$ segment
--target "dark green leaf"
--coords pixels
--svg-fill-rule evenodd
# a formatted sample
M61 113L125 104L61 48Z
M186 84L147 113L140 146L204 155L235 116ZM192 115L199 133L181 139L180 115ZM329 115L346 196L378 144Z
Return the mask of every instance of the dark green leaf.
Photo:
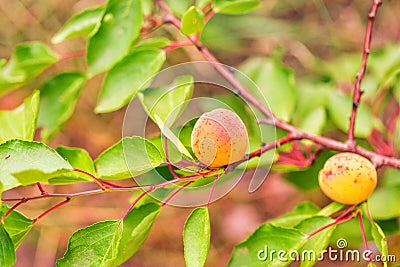
M239 69L245 73L260 89L273 113L279 118L285 121L289 121L293 115L296 103L296 95L295 82L293 72L282 65L277 58L272 59L256 58L248 61L242 65Z
M235 246L229 262L228 266L233 267L243 266L250 267L281 266L287 266L290 262L288 258L288 251L299 249L304 244L306 236L298 230L293 228L287 228L274 225L270 223L262 224L262 225L244 241ZM275 252L271 259L271 253L272 249L276 252L281 250L287 252L285 255L281 255L280 260Z
M330 238L335 228L336 227L332 226L322 231L309 239L304 245L298 252L302 257L301 267L307 267L312 266L316 263L322 252L329 244ZM333 222L334 220L328 217L320 216L316 216L304 220L295 227L295 228L305 234L309 234L318 229L328 224Z
M18 139L30 141L33 140L36 127L37 119L39 108L39 91L34 91L32 95L24 100L24 103L15 109L10 111L0 111L0 143L13 139Z
M160 210L160 205L153 203L148 203L136 208L132 209L124 220L124 224L122 236L118 250L117 258L113 265L117 266L121 264L127 260L138 251L141 246L147 237L158 214Z
M0 266L5 267L10 267L14 265L16 261L16 258L14 246L10 237L5 228L3 223L0 223Z
M13 210L6 218L4 221L4 226L12 241L15 248L18 248L23 239L29 231L31 229L33 220L31 220L26 217L22 214L17 211ZM9 209L9 207L5 205L3 205L0 211L0 217L2 217Z
M61 267L64 266L68 267L73 266L86 266L90 267L107 266L114 266L112 262L116 259L118 252L118 248L122 236L123 228L123 224L121 220L113 220L111 221L107 221L99 222L77 231L70 237L67 250L63 258L57 260L57 266Z
M46 68L54 63L58 60L58 56L42 43L38 42L30 42L28 43L23 43L16 46L7 64L0 66L0 95L12 89L21 85L44 70Z
M154 115L157 114L162 121L169 127L174 123L176 119L180 116L188 104L188 100L192 97L194 88L192 76L180 76L174 80L174 82L169 87L158 87L145 89L138 94L138 96L144 108L153 121L157 123Z
M374 219L378 219L383 220L394 218L400 216L400 197L399 199L400 191L400 187L393 187L391 188L381 188L374 191L369 198L368 204L371 214Z
M185 262L187 267L201 267L205 264L209 248L210 242L210 222L208 210L206 207L201 207L195 209L189 216L185 224L183 233L184 251Z
M202 30L202 29L204 25L204 15L200 9L194 6L191 6L185 13L182 18L181 31L182 33L186 35L190 35L195 34Z
M213 8L216 13L235 14L242 14L250 11L259 6L260 2L259 0L214 0L214 6Z
M72 115L79 95L86 82L86 78L84 74L77 72L70 72L58 74L44 84L41 90L41 97L40 110L38 122L39 126L42 126L41 137L47 141L53 138L54 136L68 120Z
M33 184L39 181L42 181L42 178L27 174L26 176L28 180L21 181L14 177L15 174L26 171L38 171L50 175L58 171L71 169L71 166L51 148L42 143L17 140L12 140L0 145L0 180L3 185L3 189L4 191L18 186L22 184Z
M165 60L165 54L162 50L152 49L145 49L147 50L138 49L131 53L114 66L106 76L101 90L95 111L99 113L111 112L120 108L127 104L136 94L141 89L143 89L150 80L159 70L162 66Z
M384 233L380 227L377 223L374 223L371 228L371 234L374 240L377 247L381 253L382 257L383 255L382 259L387 259L388 257L388 246L386 237ZM383 261L384 266L386 267L387 265L387 261Z
M296 225L305 219L309 218L317 214L320 210L316 205L310 202L303 202L298 205L291 211L279 217L273 219L268 222L271 223L275 225L286 227L292 227Z
M75 15L67 21L57 33L53 37L51 41L52 43L56 44L68 39L75 37L82 36L86 37L90 35L100 21L104 10L104 6L99 6L99 7L88 9L81 12Z
M160 165L162 161L162 156L156 147L149 141L137 136L132 137L125 137L102 153L95 161L96 170L99 178L104 179L110 179L114 180L133 177L144 173Z
M89 76L93 76L110 68L127 54L132 44L139 35L143 19L141 0L109 0L107 4L99 26L96 32L89 38L87 52L87 63L89 67Z
M349 123L348 119L343 119L350 117L352 106L352 100L351 96L347 95L340 94L336 92L331 92L329 98L328 105L328 109L329 115L332 120L339 129L345 132L348 132ZM373 120L377 120L373 116L369 107L368 107L363 103L358 107L357 118L355 125L355 137L365 138L371 134L374 124Z

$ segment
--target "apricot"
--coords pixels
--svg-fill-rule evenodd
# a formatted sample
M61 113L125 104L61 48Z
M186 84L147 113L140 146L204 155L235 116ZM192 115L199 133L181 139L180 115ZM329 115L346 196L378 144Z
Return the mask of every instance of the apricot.
M221 167L241 160L246 154L248 146L248 134L245 125L238 115L230 110L219 108L203 114L200 116L195 125L191 135L191 145L193 152L200 162L201 162L209 167Z
M322 191L330 198L335 201L348 205L361 203L368 198L375 188L377 183L377 173L372 163L367 159L357 154L346 152L337 154L328 159L319 173L319 184Z

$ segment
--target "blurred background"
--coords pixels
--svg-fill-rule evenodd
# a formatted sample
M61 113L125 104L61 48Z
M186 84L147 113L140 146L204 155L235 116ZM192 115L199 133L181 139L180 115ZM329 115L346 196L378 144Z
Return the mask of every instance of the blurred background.
M352 59L355 52L360 59L368 13L372 2L363 0L312 1L269 0L263 2L260 8L250 14L236 16L218 15L211 19L201 38L222 63L237 67L250 57L269 57L277 51L282 51L284 64L293 69L297 80L320 75L320 65L340 59L344 65L335 64L345 69L347 58ZM212 232L211 245L206 266L225 266L235 244L243 240L263 222L289 211L302 200L310 200L322 207L330 202L319 190L303 191L298 189L278 172L272 172L261 187L254 193L248 193L249 180L245 177L230 193L210 206ZM64 254L70 235L78 229L100 220L119 218L129 205L130 194L118 193L81 198L51 213L34 226L17 251L17 266L54 266L55 260ZM0 0L0 58L8 58L17 43L38 40L47 44L60 54L85 49L85 40L74 39L52 46L50 40L56 31L74 14L84 9L104 3L104 1L86 0ZM74 115L61 132L49 145L53 146L62 145L85 148L94 159L105 149L121 139L125 108L109 114L95 114L93 110L96 103L96 96L101 86L102 74L89 80L79 99ZM168 266L184 266L182 238L183 225L191 209L168 207L164 207L143 246L135 256L122 266L141 266L145 267ZM386 43L400 42L400 1L386 0L379 10L373 34L372 48L376 49ZM67 61L61 61L38 77L30 81L26 86L0 97L0 109L13 109L33 90L40 87L52 74L64 70L85 68L84 58L75 58ZM168 54L166 66L188 61L203 59L196 49L186 48L176 50ZM33 218L52 205L51 199L28 202L18 210ZM339 90L351 90L356 71L343 74L337 85ZM56 192L75 191L92 185L75 185L71 186L45 187L49 191ZM168 27L162 27L154 35L166 35L174 39L182 39L178 32ZM390 252L400 257L400 238L389 237ZM9 196L36 194L37 189L28 187L5 193ZM182 5L179 1L169 1L173 9L179 13ZM366 266L358 263L340 263L341 266ZM323 262L318 266L340 266L334 263Z

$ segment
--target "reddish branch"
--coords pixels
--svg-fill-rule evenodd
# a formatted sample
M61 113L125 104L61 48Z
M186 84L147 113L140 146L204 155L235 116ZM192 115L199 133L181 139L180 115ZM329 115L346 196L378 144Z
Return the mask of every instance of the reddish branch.
M354 86L353 97L353 101L352 110L350 118L347 141L350 146L356 146L354 138L355 125L356 117L357 110L360 103L361 96L363 91L361 89L361 83L365 74L366 70L367 62L370 51L373 24L375 19L378 7L382 4L381 0L373 0L373 4L370 11L364 42L364 46L361 65L360 69L356 77L356 81Z
M313 135L297 128L290 124L279 119L264 105L247 90L240 82L233 73L217 60L211 52L196 38L189 36L188 38L193 44L203 55L208 62L217 64L212 64L216 71L228 81L237 91L236 93L259 110L260 110L267 120L261 121L267 124L272 124L279 128L288 132L290 136L295 137L293 140L307 139L325 148L340 151L348 151L360 154L372 161L375 167L388 166L398 168L400 168L400 159L397 158L384 156L379 154L357 146L350 142L346 142L346 143L322 136ZM366 60L369 52L373 20L376 14L376 11L381 1L374 0L373 7L370 16L366 38L363 60L362 69L365 69ZM165 17L164 21L170 23L179 29L181 25L179 19L174 16L163 0L158 0L158 3L165 13ZM363 70L357 79L360 84L364 74ZM266 147L261 150L262 153L277 146L273 145L269 149ZM352 114L355 120L355 109ZM354 132L354 123L352 127ZM359 93L361 94L361 89Z
M280 120L264 105L245 88L230 70L220 63L206 47L199 41L198 36L188 36L189 41L202 53L206 60L210 62L218 73L234 86L237 94L261 111L266 118L265 120L260 120L259 123L269 124L286 131L288 135L271 143L265 145L259 149L250 153L247 157L242 160L227 167L225 170L227 172L231 171L241 163L255 157L259 157L265 152L269 150L274 149L286 143L298 140L307 139L321 146L322 148L340 151L349 151L357 153L371 160L375 167L388 166L400 169L400 159L395 158L382 155L357 146L354 141L354 125L356 117L357 108L360 102L361 92L360 85L364 75L370 47L372 28L377 9L381 2L380 0L375 0L370 13L365 40L363 56L360 71L357 76L354 92L354 103L351 116L347 142L341 142L327 137L314 135L301 130L286 122ZM140 190L145 191L132 203L123 216L123 219L140 199L149 193L159 188L172 184L186 182L180 189L173 193L163 202L162 206L178 193L195 180L210 176L217 176L222 172L217 169L205 171L195 171L193 175L181 177L175 174L174 179L157 184L121 187L104 181L87 172L75 168L74 171L89 175L101 188L97 189L74 193L66 194L56 194L46 192L39 182L37 185L42 194L34 196L19 198L2 198L2 201L18 201L2 216L1 222L14 210L22 204L35 199L41 199L51 197L61 197L66 199L40 214L34 221L34 222L59 207L67 203L74 198L109 192L118 192ZM165 14L162 20L163 23L170 23L179 29L182 26L180 20L173 15L166 4L163 0L158 0L157 2ZM354 213L348 215L353 206L340 216L332 223L310 234L309 238L330 226L343 222L355 217ZM63 59L84 55L84 52L79 51L60 57ZM173 43L172 47L165 49L168 51L187 44L187 42L181 42L179 43ZM168 154L166 163L173 174L172 163L168 161ZM213 14L212 11L208 13L207 19L210 19ZM218 179L216 178L213 188Z

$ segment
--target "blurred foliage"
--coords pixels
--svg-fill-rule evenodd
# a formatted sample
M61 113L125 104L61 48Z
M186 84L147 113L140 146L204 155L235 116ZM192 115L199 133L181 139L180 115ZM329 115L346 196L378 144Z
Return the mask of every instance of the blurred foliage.
M233 16L237 9L233 6L224 6L224 1L216 1L218 13L205 26L200 38L223 63L237 67L255 82L278 117L310 133L326 135L344 141L350 112L353 83L360 64L362 43L370 1L321 1L264 1L258 9L253 9L255 1L249 0L246 10L251 13ZM61 56L85 47L81 39L66 40L74 36L90 37L104 6L83 13L60 30L61 26L73 15L87 8L100 5L98 1L86 0L46 1L6 0L0 2L0 58L8 58L0 61L0 105L1 109L15 109L0 113L3 127L7 124L2 114L12 114L15 123L37 125L31 117L38 112L34 89L41 88L41 103L38 124L43 127L41 135L51 146L61 144L67 147L56 150L70 163L81 157L88 159L86 151L67 151L71 147L84 147L93 158L120 139L124 109L108 114L96 115L93 111L105 98L106 92L116 90L106 84L106 80L118 80L118 87L128 87L129 97L117 95L117 103L106 111L115 110L125 105L152 73L136 73L129 78L121 69L131 72L136 66L122 67L116 63L121 56L111 56L104 62L88 61L92 75L112 66L103 85L100 77L94 77L83 88L86 78L78 72L53 76L60 69L85 70L85 60L80 58L61 62L51 69L44 70L58 59L55 52ZM387 144L394 149L393 156L399 156L400 132L400 118L395 119L400 100L400 58L398 13L400 1L384 1L375 24L371 54L368 63L367 74L362 84L363 94L356 125L356 134L362 146L379 151L385 150ZM294 195L286 194L283 188L288 185L277 178L280 182L266 181L261 189L249 196L244 187L231 193L211 217L216 217L212 230L216 234L207 261L208 266L221 266L228 261L233 245L255 230L255 226L291 209L295 202L288 201ZM150 241L126 264L149 266L170 266L183 265L181 249L181 227L170 227L171 223L182 222L187 214L179 215L172 208L165 211L164 223L157 225L161 230L154 230ZM369 205L372 215L386 235L399 233L398 219L400 207L398 170L384 169L380 173L382 184L371 197ZM308 193L296 192L296 198L311 199L322 207L328 201L318 193L316 179L318 171L331 152L327 151L319 154L311 167L300 161L298 166L276 165L273 170L280 172L286 181ZM302 237L302 231L314 229L315 220L328 221L315 205L304 204L272 222L290 223L291 231L266 222L248 239L236 247L235 251L248 245L247 241L260 235L269 237L272 228L278 227L283 235ZM128 51L133 56L147 50L154 51L170 43L159 35L180 39L177 32L164 26L153 34L135 42L139 29L135 29L125 36L132 45L118 49L122 54ZM49 228L60 235L70 235L80 225L87 225L93 222L80 208L85 205L101 205L112 208L132 197L128 195L125 199L108 198L101 204L80 202L73 212L74 223L66 231L63 219L47 224L39 225L36 234ZM252 226L242 227L237 240L232 240L232 232L224 232L223 214L227 217L241 209L252 210L246 201L257 207ZM205 7L208 1L169 1L172 11L179 16L184 15L189 19L182 32L187 34L197 32L200 24L191 24L190 19L198 15L198 10ZM19 253L25 255L25 259L19 260L16 266L23 266L34 261L41 267L47 263L38 256L49 241L32 235L29 243L20 245ZM361 243L358 222L353 220L337 227L330 238L333 243L339 238L346 238L350 245L356 246ZM172 51L165 61L162 54L155 62L148 62L156 72L163 63L165 67L200 57L193 49ZM269 136L270 140L259 138L260 131L254 117L245 120L251 135L251 150L260 147L263 141L269 142L282 135L267 128L260 136ZM243 118L248 118L250 113L234 95L221 94L200 87L201 94L213 96L225 102ZM2 230L1 238L7 248L19 245L20 240ZM372 225L364 218L369 238L379 240L382 236L377 226ZM172 130L186 149L189 143L185 136L191 124L185 128ZM52 257L60 257L65 250L65 242L56 242ZM268 164L281 159L268 154L265 159L249 164L248 169L259 163ZM17 130L18 138L32 141L34 131L22 132ZM398 237L388 237L395 251L399 251ZM105 29L99 32L107 36L110 44L115 45L115 39ZM22 225L17 234L23 236L30 229L29 222L26 227ZM148 11L153 7L151 1L142 1L143 8ZM74 28L82 17L89 22L82 27ZM111 209L103 218L117 216L118 211ZM160 139L155 137L154 146L162 152ZM286 152L294 151L295 147L288 145L279 150ZM154 126L149 135L156 136L161 132ZM309 142L298 142L301 149L311 146ZM50 94L50 86L61 91L56 95ZM108 150L98 158L112 155L114 150ZM139 79L141 83L130 89L130 83ZM274 191L283 199L275 204ZM102 91L97 104L94 95L99 95L99 87ZM65 88L55 83L62 78ZM149 209L149 220L153 220L153 210ZM381 142L371 141L374 133ZM95 55L104 54L103 50L94 50ZM2 142L11 138L2 133ZM160 172L167 172L165 166L159 166ZM112 73L123 73L126 80ZM51 39L56 43L67 41L50 47ZM40 40L49 46L37 42L19 43ZM22 179L33 181L25 174ZM239 259L234 255L231 264ZM328 233L321 242L327 242ZM157 165L162 160L157 155ZM239 223L232 218L229 223ZM166 247L166 237L171 245ZM30 61L31 56L40 60ZM159 125L153 113L152 119ZM303 154L304 161L310 155ZM21 89L12 91L25 83ZM273 211L273 206L278 206L278 210ZM137 222L137 227L145 227ZM161 255L156 260L154 254ZM192 4L196 6L187 11ZM114 227L114 221L108 221Z

